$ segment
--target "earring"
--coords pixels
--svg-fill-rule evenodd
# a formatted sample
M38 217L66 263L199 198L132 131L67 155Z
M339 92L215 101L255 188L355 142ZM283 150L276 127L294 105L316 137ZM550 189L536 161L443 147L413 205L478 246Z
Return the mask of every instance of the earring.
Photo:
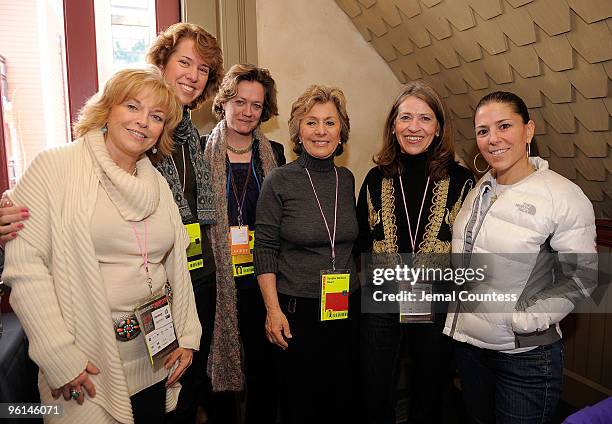
M530 143L531 142L527 143L527 156L529 159L530 155Z
M152 154L156 154L158 152L157 145L156 145L154 146L153 147L151 151L152 151Z
M490 166L487 162L487 167L485 170L481 170L478 168L476 163L478 156L481 156L481 154L479 151L474 157L473 163L474 167L475 170L480 174L482 174L486 172L490 169Z
M107 125L107 123L105 123L103 127L99 130L103 133L101 134L106 134L108 130Z

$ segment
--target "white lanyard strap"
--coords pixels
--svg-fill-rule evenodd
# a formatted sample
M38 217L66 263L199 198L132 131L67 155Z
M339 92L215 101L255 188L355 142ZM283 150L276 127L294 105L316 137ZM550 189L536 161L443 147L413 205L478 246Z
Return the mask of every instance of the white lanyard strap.
M322 217L327 231L331 246L331 255L332 269L335 270L335 244L337 221L338 199L338 175L336 167L334 165L335 179L336 177L335 196L334 213L333 236L332 234L325 216L319 199L310 174L307 168L305 168L307 174L309 179Z
M415 249L420 222L430 180L429 176L427 180L420 208L416 228L413 236L410 220L408 212L404 189L401 175L400 173L399 179L404 207L407 220L408 223L409 235L413 254L417 253Z
M150 293L153 294L152 285L152 279L149 272L148 249L148 238L147 223L146 219L143 220L144 228L144 246L141 245L141 241L135 226L131 221L130 224L134 233L140 253L142 257L145 270L147 278L146 277L146 282L149 287Z

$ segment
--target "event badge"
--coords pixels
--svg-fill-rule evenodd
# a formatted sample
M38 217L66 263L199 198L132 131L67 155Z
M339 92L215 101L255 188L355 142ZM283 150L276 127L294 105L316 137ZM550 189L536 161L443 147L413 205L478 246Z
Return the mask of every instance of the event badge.
M254 238L254 230L248 231L249 241L249 254L231 255L232 260L233 276L238 277L247 275L254 274L254 262L253 258Z
M190 239L190 243L187 249L188 269L190 271L203 267L202 248L203 242L202 244L201 229L199 223L194 223L190 224L185 224L185 228Z
M178 347L178 343L174 327L170 304L167 296L161 294L150 298L144 303L138 306L134 311L140 324L141 332L142 330L152 366L155 366L156 362Z
M247 224L240 226L230 226L230 247L232 256L239 255L249 255L249 233Z
M430 323L434 322L434 316L432 306L432 301L426 299L427 297L431 298L433 284L425 282L414 283L415 284L405 283L400 284L400 292L405 291L410 296L410 300L407 300L400 302L400 323Z
M344 319L348 318L349 302L349 294L350 270L342 269L337 270L323 270L320 272L321 278L321 321L326 321Z

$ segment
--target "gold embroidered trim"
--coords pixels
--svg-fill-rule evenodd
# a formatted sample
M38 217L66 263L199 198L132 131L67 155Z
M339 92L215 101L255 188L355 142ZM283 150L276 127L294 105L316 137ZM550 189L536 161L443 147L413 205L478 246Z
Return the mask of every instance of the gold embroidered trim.
M369 187L367 187L367 201L369 214L368 215L368 219L369 223L370 231L373 232L376 225L380 223L381 218L380 217L380 211L375 210L371 200L371 196L370 194Z
M434 187L432 191L432 202L428 219L428 223L426 224L423 239L419 245L417 252L422 253L450 253L451 249L451 242L447 242L441 241L437 238L445 216L447 200L450 182L449 177L443 180L434 182Z
M397 240L397 230L395 212L395 201L393 179L387 178L382 178L381 197L381 211L384 235L384 239L379 241L374 241L373 248L374 253L398 253Z

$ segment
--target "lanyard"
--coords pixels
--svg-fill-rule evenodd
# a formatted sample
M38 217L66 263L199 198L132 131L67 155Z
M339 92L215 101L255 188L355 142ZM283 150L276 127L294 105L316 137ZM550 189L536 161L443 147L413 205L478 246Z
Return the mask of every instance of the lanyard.
M150 294L153 294L152 285L152 279L149 272L148 249L148 240L147 223L146 219L143 220L144 226L144 249L141 245L141 241L135 226L131 221L130 224L134 233L140 253L143 259L143 263L145 268L146 276L147 276L146 281L150 291Z
M335 244L337 221L338 199L338 175L336 167L334 166L335 175L336 179L335 194L334 217L333 237L331 232L320 202L317 194L310 174L307 168L305 168L307 174L309 179L322 217L327 231L331 246L331 258L332 268L335 272Z
M235 198L238 210L238 225L242 227L242 219L243 209L247 191L249 181L251 176L252 168L253 157L251 154L251 157L247 173L247 176L243 188L242 193L239 201L238 194L238 190L234 179L233 170L230 163L228 158L229 172L228 178L230 181L232 190L231 190Z
M401 173L399 179L402 195L406 217L408 222L409 235L411 243L412 249L412 253L416 254L415 248L416 244L418 231L420 224L421 217L428 188L430 180L428 176L420 208L416 227L414 236L411 227L410 219L409 217L405 195Z
M182 192L184 195L185 193L186 179L186 165L187 167L185 160L185 146L183 143L182 148L183 171ZM177 174L179 173L176 164L172 155L170 155L170 157Z

